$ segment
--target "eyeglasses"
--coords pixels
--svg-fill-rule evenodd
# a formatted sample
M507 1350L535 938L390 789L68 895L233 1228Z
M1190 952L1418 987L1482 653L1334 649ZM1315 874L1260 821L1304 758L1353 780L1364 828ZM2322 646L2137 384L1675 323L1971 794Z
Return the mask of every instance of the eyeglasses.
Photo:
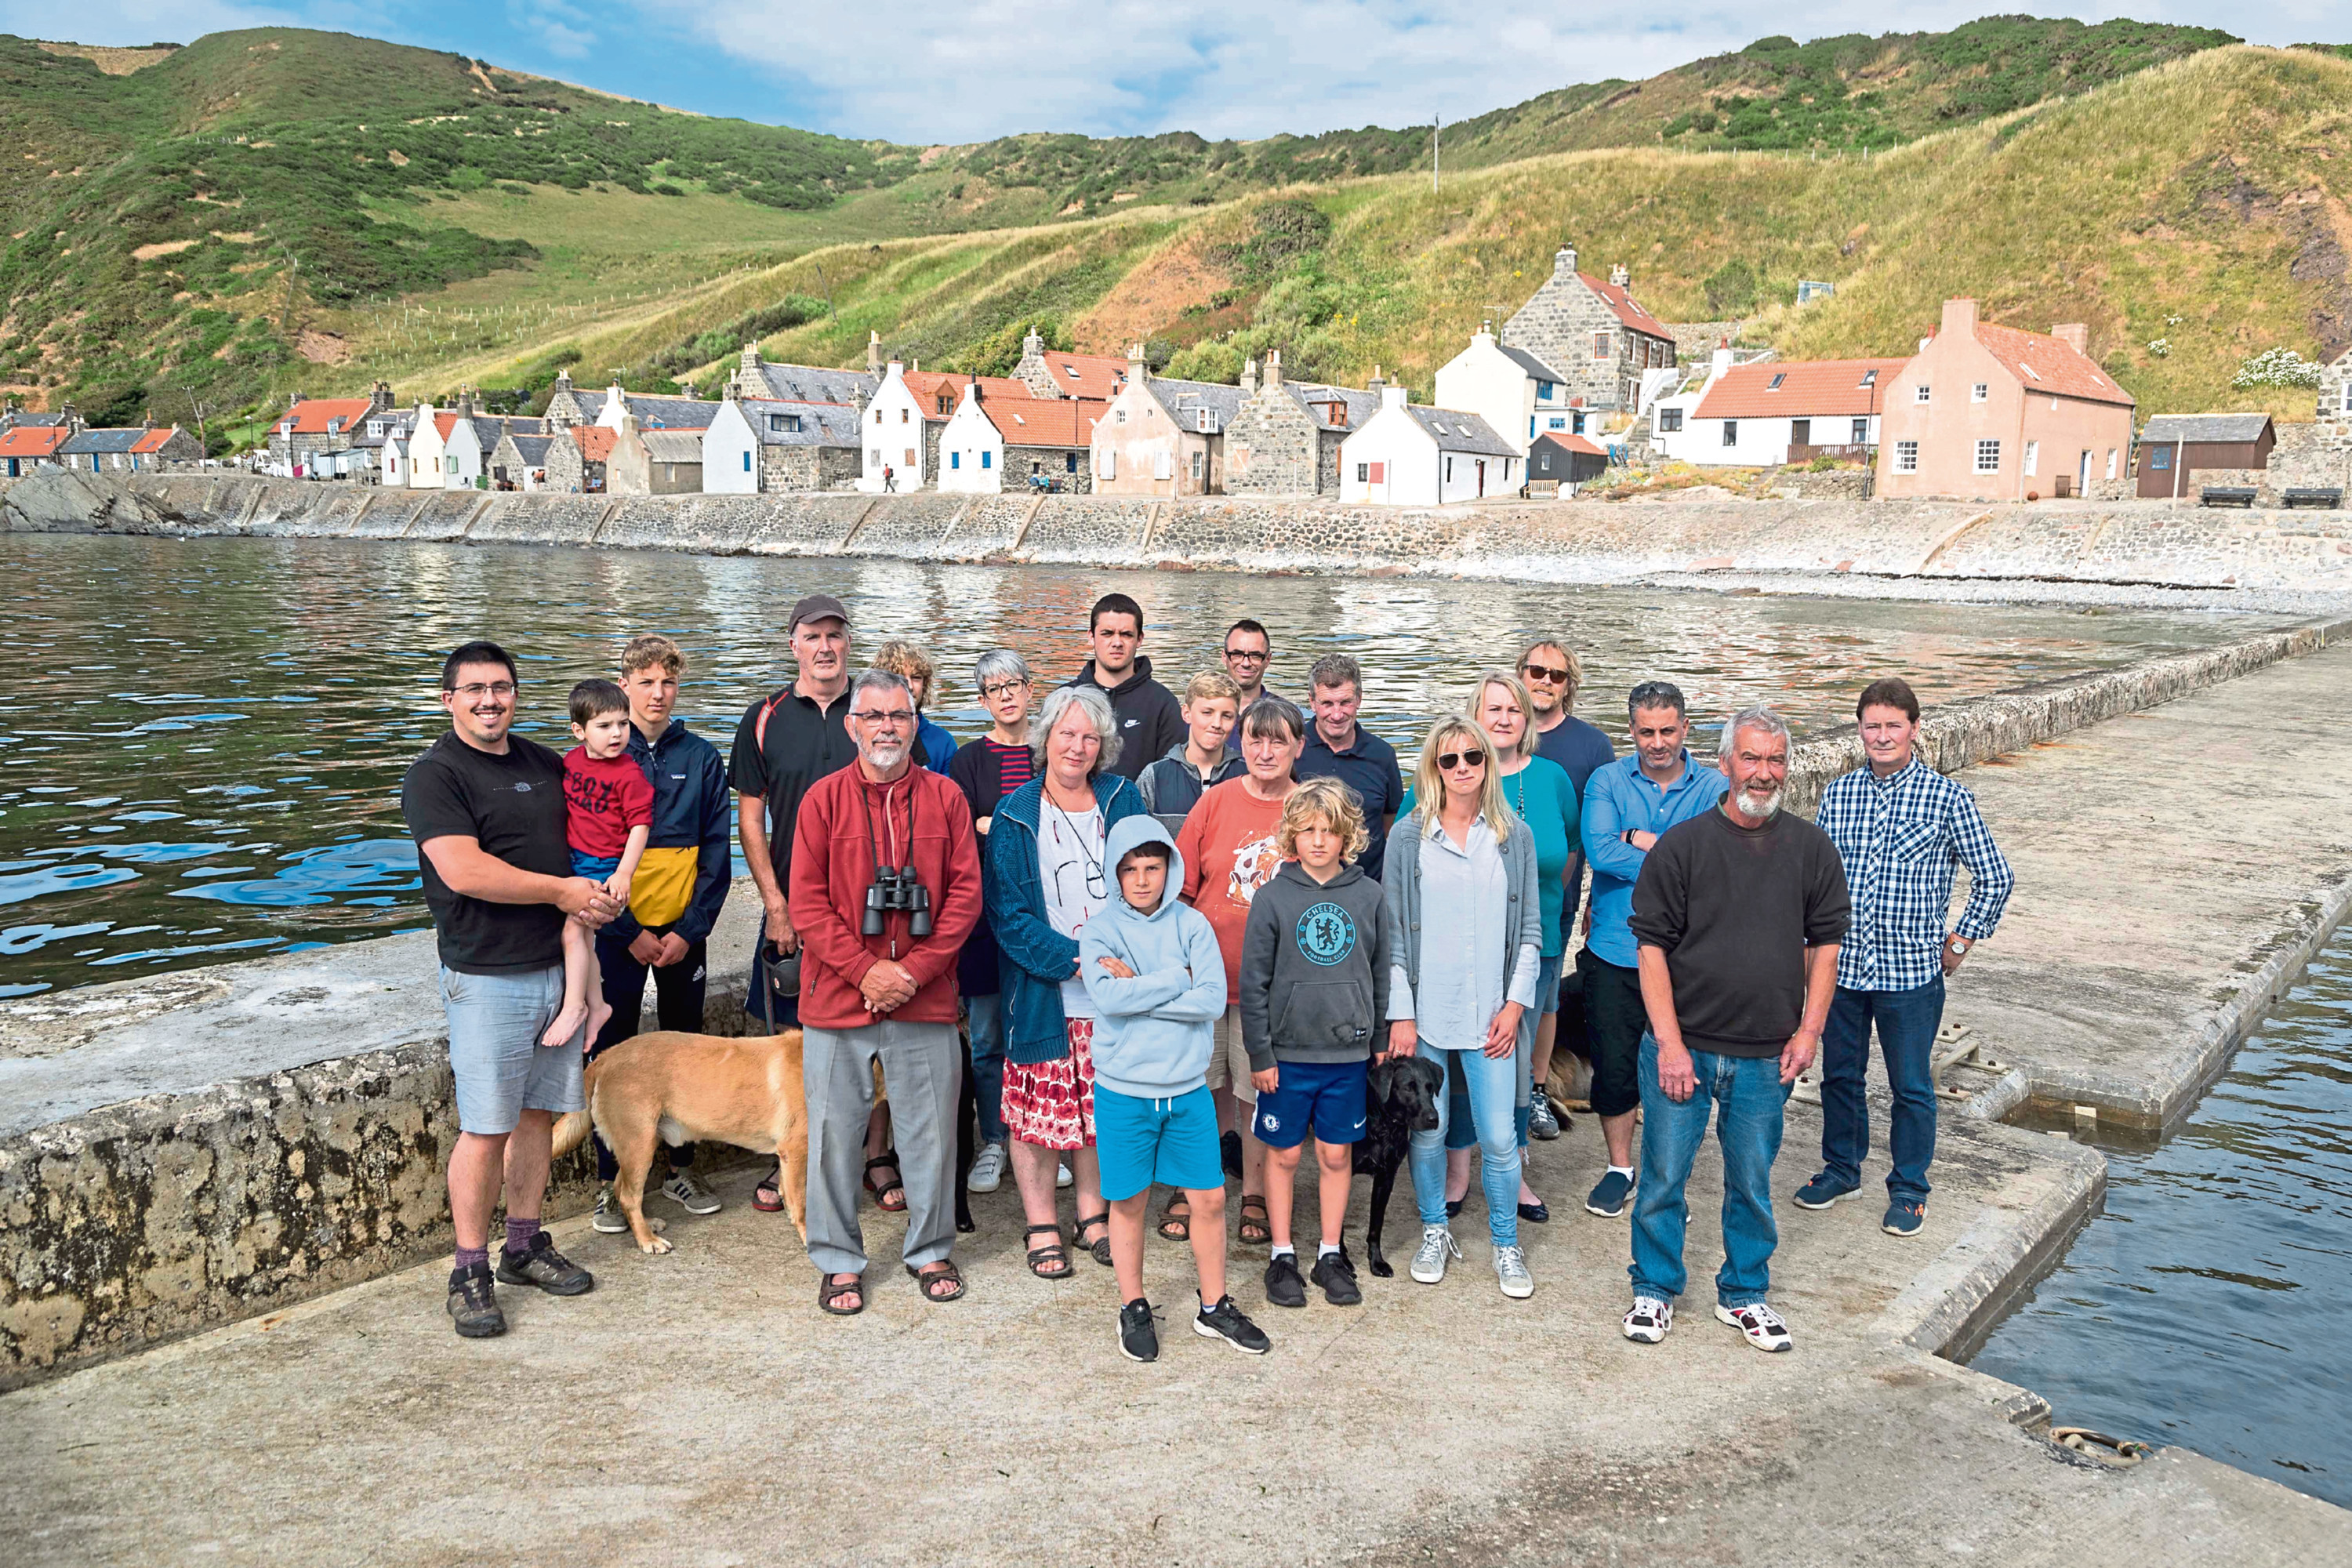
M468 701L478 701L486 696L502 700L511 699L518 689L514 683L502 681L492 683L475 683L446 689Z
M854 711L850 716L869 726L899 726L913 724L915 716L910 710L863 710Z
M1567 682L1570 673L1565 668L1549 668L1536 663L1528 663L1521 667L1521 672L1526 679L1554 684L1563 684Z
M1448 772L1464 765L1483 769L1486 764L1485 753L1473 752L1442 753L1435 759L1440 772Z
M980 689L983 698L992 700L1025 689L1028 684L1025 680L1008 679L983 686Z
M1269 652L1227 648L1223 656L1229 660L1239 660L1261 663L1266 662L1270 656Z

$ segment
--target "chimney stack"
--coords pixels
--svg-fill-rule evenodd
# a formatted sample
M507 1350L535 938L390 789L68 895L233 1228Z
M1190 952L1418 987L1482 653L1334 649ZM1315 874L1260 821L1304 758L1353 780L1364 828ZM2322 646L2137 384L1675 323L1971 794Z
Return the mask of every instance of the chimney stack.
M1613 265L1611 270L1610 279L1612 285L1620 288L1630 287L1630 269L1622 264Z
M288 407L289 414L292 412L303 399L300 390L297 388L289 394Z
M1555 279L1566 279L1573 276L1577 273L1578 254L1573 245L1563 245L1555 254Z
M1268 387L1278 389L1282 386L1282 373L1280 351L1276 348L1269 351L1266 363L1265 384Z
M1401 384L1381 386L1382 409L1405 407L1408 403L1408 388Z
M884 358L878 337L878 331L870 331L867 353L867 373L879 377L884 372Z
M1376 364L1367 384L1367 390L1376 395L1381 394L1387 384L1383 377L1381 367Z
M1041 358L1044 349L1042 336L1032 323L1025 333L1023 342L1023 354L1024 359Z
M1952 298L1944 302L1940 327L1943 332L1972 338L1978 320L1978 302L1969 298Z
M1128 370L1127 374L1129 381L1139 385L1148 376L1145 345L1139 341L1130 344L1127 353Z
M739 367L742 372L757 374L761 363L756 336L746 340L741 348L739 356Z
M474 393L470 384L461 384L458 393L456 411L459 417L470 419L474 413Z
M1255 396L1259 387L1259 374L1257 363L1254 358L1246 361L1238 384L1246 396Z
M2084 323L2069 323L2052 326L2051 335L2070 345L2078 355L2087 358L2087 326Z

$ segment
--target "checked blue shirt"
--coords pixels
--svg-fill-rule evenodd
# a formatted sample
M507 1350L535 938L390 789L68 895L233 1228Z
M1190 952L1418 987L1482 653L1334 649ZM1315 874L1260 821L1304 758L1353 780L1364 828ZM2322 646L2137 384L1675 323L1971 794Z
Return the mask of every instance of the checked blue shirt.
M1894 992L1924 986L1941 973L1940 955L1957 864L1968 867L1970 879L1969 900L1953 931L1972 942L1992 935L2014 885L2014 874L1991 837L1969 792L1916 759L1883 781L1866 766L1834 779L1824 791L1816 820L1838 848L1853 899L1853 920L1840 953L1836 984L1847 989Z

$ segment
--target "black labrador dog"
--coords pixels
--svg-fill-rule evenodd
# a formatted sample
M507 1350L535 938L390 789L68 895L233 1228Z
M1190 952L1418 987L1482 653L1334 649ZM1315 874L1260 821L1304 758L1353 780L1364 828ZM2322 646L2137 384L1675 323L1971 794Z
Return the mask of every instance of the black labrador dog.
M1368 1075L1366 1135L1353 1146L1353 1172L1372 1176L1367 1237L1367 1257L1373 1275L1391 1279L1394 1271L1381 1249L1384 1218L1400 1166L1406 1158L1410 1136L1414 1131L1433 1129L1438 1123L1437 1096L1444 1091L1444 1069L1423 1057L1373 1061Z

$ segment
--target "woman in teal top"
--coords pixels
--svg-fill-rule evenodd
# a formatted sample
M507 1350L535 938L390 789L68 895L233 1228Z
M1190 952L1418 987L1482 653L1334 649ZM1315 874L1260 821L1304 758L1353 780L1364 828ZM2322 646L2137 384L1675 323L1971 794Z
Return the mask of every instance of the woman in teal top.
M1523 1148L1529 1135L1556 1138L1559 1128L1549 1103L1533 1092L1548 1077L1556 1032L1560 975L1573 915L1569 908L1570 867L1580 842L1580 807L1574 785L1561 766L1537 754L1532 704L1525 686L1508 671L1495 669L1483 674L1473 689L1469 716L1490 736L1500 757L1500 792L1514 814L1529 826L1537 849L1543 933L1537 1006L1528 1016L1533 1038L1523 1037L1520 1051L1519 1141ZM1472 1137L1465 1086L1455 1083L1453 1092L1465 1101L1448 1115L1448 1208L1457 1209L1469 1184ZM1518 1204L1520 1217L1534 1223L1547 1223L1549 1210L1522 1177ZM1410 790L1399 808L1400 819L1412 810Z

